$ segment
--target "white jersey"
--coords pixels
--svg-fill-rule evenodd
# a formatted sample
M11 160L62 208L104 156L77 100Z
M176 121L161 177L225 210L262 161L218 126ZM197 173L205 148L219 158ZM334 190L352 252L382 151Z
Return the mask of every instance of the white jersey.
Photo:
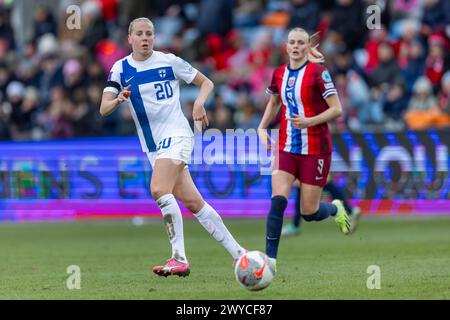
M131 94L128 102L137 130L143 151L148 152L156 151L158 145L166 138L178 136L183 137L192 137L193 133L187 120L182 111L180 103L180 96L179 79L183 80L188 83L192 82L198 71L182 59L172 54L167 54L154 50L152 54L146 61L137 61L133 59L131 54L115 63L112 68L108 78L108 82L104 92L111 92L118 93L124 88L130 85Z

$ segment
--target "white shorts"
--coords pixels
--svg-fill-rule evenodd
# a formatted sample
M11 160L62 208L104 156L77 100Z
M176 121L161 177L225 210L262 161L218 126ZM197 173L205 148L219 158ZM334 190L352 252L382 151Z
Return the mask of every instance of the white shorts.
M190 163L194 145L194 137L171 137L162 140L158 143L157 147L157 151L153 152L148 152L146 153L152 167L154 167L155 163L157 159L167 158L184 162L186 165Z

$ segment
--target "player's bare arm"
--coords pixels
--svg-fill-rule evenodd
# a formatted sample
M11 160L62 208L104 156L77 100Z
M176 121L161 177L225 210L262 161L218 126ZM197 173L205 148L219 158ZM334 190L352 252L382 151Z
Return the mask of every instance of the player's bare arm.
M103 116L107 116L113 112L119 107L122 102L127 101L130 95L130 86L128 86L122 90L118 95L116 93L110 92L104 92L102 96L102 99L100 107L100 114Z
M298 129L302 129L314 126L323 123L331 121L342 115L342 106L338 97L336 94L327 97L325 100L329 107L327 110L314 117L303 117L299 115L294 114L293 118L287 118L287 120L292 121L293 125Z
M281 104L281 100L279 95L271 95L266 107L264 114L257 131L260 138L265 147L270 150L272 145L275 143L272 138L268 135L266 130L269 125L273 120L279 111Z
M193 80L192 83L199 87L200 87L200 92L197 98L194 103L193 108L193 118L196 123L200 126L200 121L202 129L209 125L209 121L207 117L206 112L204 105L208 97L214 88L214 85L212 81L200 72L199 71Z

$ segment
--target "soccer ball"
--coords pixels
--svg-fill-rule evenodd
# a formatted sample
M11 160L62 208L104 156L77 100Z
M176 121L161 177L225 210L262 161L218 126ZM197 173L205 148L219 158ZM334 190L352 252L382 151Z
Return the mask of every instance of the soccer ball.
M249 251L240 257L236 262L234 270L236 279L239 284L243 287L249 290L254 291L261 290L269 286L273 279L275 273L274 268L270 265L268 256L260 251Z

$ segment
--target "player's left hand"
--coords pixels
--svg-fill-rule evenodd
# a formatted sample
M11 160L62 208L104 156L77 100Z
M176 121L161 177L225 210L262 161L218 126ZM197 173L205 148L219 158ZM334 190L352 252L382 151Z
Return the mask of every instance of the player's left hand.
M293 126L298 129L302 129L310 127L314 125L312 118L308 118L300 116L300 115L295 114L294 113L293 118L286 118L287 120L292 122Z
M194 103L193 110L193 116L194 124L197 129L197 130L201 131L202 128L207 128L205 127L209 126L209 121L207 117L205 108L200 104Z

